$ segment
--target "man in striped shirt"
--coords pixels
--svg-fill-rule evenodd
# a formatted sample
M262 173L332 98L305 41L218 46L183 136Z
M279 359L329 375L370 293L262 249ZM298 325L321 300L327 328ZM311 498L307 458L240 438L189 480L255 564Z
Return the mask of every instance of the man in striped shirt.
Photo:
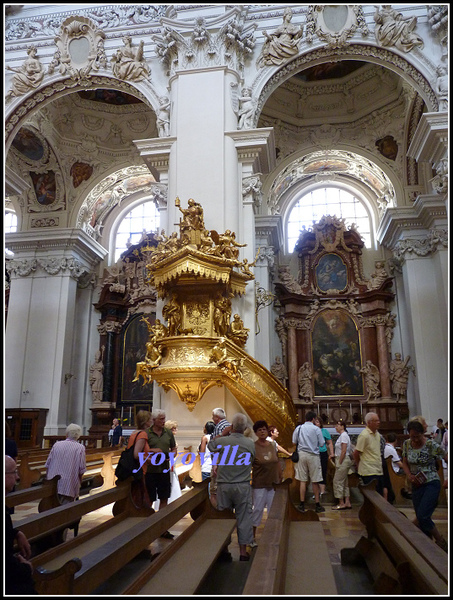
M82 477L86 469L86 459L85 446L77 441L81 434L81 430L80 426L72 423L66 428L66 440L62 441L58 441L53 445L48 457L46 464L47 473L46 478L49 480L58 475L60 475L57 488L60 504L65 504L73 501L77 498L79 494Z
M220 436L224 436L229 434L231 430L231 425L226 418L225 411L221 408L214 408L212 415L212 420L215 425L214 431L212 437L213 438Z

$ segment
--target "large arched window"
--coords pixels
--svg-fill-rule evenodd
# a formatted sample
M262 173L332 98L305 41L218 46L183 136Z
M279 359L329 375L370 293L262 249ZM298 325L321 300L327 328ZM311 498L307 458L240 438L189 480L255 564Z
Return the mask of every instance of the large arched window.
M344 219L346 226L354 224L364 241L366 247L371 249L373 241L370 215L363 201L357 196L341 188L330 186L316 188L306 193L298 199L291 209L287 223L287 246L289 254L293 252L302 228L309 229L325 215L335 216Z
M137 244L140 240L145 232L154 232L158 230L160 223L160 215L156 204L152 199L141 203L137 205L124 215L117 228L115 240L115 262L119 259L121 254L131 245Z

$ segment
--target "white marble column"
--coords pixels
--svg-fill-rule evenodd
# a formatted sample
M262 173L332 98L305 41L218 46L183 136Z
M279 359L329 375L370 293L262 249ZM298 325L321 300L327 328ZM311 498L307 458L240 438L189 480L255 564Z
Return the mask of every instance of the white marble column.
M76 377L78 382L88 382L83 359L87 346L80 346L75 343L78 336L77 316L81 314L77 309L78 296L77 287L79 282L86 283L91 276L94 268L106 254L106 250L81 230L66 229L53 232L33 232L9 234L7 238L8 247L14 252L14 259L7 264L11 279L9 305L5 345L5 406L29 408L49 408L45 431L46 435L59 434L64 431L69 421L83 418L81 411L72 409L75 405L86 406L87 389L76 388L71 380ZM77 391L78 398L71 396ZM68 380L67 374L73 375Z

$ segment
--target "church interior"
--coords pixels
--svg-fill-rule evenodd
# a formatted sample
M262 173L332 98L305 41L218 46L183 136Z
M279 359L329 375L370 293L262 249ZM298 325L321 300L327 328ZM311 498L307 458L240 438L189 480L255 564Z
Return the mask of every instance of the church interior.
M381 434L395 433L401 448L410 419L423 415L429 436L449 415L448 99L448 5L62 5L4 5L5 132L4 301L4 417L23 461L35 469L56 440L62 440L70 422L82 427L81 443L102 463L102 451L110 451L109 433L113 419L119 420L126 443L140 410L164 409L167 419L177 422L177 447L196 454L206 421L219 406L230 419L237 413L246 414L250 428L260 419L278 428L280 445L293 452L293 432L309 411L316 411L335 441L337 421L345 422L353 443L365 428L365 414L378 414ZM353 511L334 514L330 474L320 521L338 595L396 593L403 588L383 584L397 575L389 571L378 580L360 565L346 564L346 554L372 529L361 513L363 498L351 473ZM212 568L226 594L239 595L260 559L257 546L250 566L216 562ZM96 512L82 517L80 532L70 543L107 521L100 504ZM181 488L198 499L200 478L180 465ZM448 538L448 489L433 518ZM188 537L191 507L172 523L176 539ZM14 520L31 518L39 504L31 496L15 509ZM156 536L142 548L157 557L173 544ZM395 505L411 521L414 517L413 504L399 495ZM113 578L91 589L97 594L117 594ZM89 590L81 569L75 576L75 590ZM125 575L120 593L141 593ZM222 594L205 579L198 594ZM384 508L366 497L379 519ZM100 477L101 467L93 460L92 478ZM285 474L293 479L294 467L286 460ZM105 473L101 494L111 493ZM294 480L288 496L298 502ZM108 465L112 470L119 457L111 455Z

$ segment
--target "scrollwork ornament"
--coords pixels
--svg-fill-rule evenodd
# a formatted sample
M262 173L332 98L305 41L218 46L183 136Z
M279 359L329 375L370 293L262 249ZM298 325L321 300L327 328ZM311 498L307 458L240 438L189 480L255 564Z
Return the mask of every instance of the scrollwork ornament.
M97 328L101 336L110 333L117 334L121 331L123 324L122 322L112 321L106 321L100 324L99 324Z
M20 260L14 259L8 262L6 268L9 275L25 277L36 271L38 264L37 259L26 259Z
M47 273L50 275L55 275L67 267L67 259L63 257L57 258L40 259L39 262L40 267Z

